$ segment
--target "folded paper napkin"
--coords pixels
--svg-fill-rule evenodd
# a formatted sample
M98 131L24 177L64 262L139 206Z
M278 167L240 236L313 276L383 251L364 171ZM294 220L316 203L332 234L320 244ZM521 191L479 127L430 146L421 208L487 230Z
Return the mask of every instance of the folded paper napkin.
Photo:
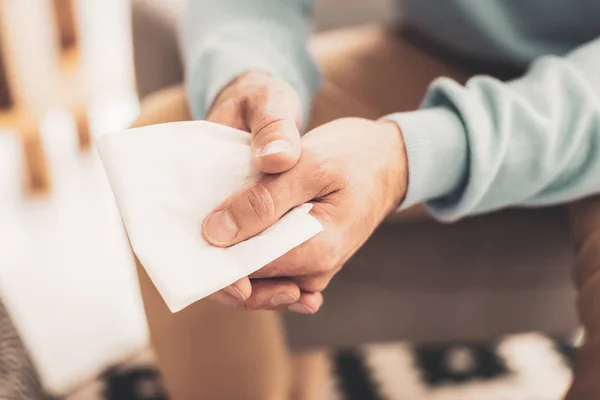
M104 135L97 140L98 149L134 252L172 312L179 311L194 302L217 291L254 272L322 231L322 225L308 213L313 205L305 204L293 209L267 230L256 236L229 248L217 248L208 244L202 237L201 226L205 217L233 192L256 180L260 175L251 162L250 137L248 133L204 121L161 124Z

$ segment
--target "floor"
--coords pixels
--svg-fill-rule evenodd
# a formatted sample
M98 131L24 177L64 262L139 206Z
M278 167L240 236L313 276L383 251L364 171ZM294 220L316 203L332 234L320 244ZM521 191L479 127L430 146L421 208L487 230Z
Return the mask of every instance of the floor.
M571 365L574 348L570 340L560 340L535 333L508 336L494 343L451 343L438 345L414 346L405 342L395 342L370 344L355 348L335 349L327 351L325 365L323 369L323 385L310 394L297 396L293 400L457 400L557 400L561 399L571 379ZM146 351L120 365L108 370L99 378L69 396L66 400L167 400L151 351Z

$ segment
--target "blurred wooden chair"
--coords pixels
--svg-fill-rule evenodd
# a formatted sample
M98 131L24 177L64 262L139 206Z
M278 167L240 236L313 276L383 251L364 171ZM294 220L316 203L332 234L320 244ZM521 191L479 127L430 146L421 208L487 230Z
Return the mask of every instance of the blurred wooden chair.
M46 112L53 107L68 108L73 114L76 121L79 146L82 151L88 149L92 143L88 125L85 90L80 81L76 15L73 0L0 0L0 128L18 132L23 141L23 149L25 190L30 193L45 193L51 190L51 182L47 157L39 130L41 120Z
M78 42L78 38L76 24L76 15L73 0L53 0L55 18L57 22L58 36L60 47L62 51L67 51L76 46Z

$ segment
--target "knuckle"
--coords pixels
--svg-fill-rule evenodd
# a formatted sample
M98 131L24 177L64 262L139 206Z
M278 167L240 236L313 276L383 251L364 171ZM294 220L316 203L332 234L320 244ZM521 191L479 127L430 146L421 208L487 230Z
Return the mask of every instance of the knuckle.
M251 209L256 218L262 222L269 222L273 220L276 214L275 205L272 194L266 186L259 182L248 188L246 198L250 211Z
M255 105L263 105L268 103L270 99L277 95L280 92L276 85L272 84L270 80L266 82L262 81L260 82L255 82L246 88L246 97L248 102Z
M324 291L327 287L329 283L329 279L325 277L321 276L314 276L316 277L311 277L304 280L300 285L301 289L306 292L315 293Z
M271 96L271 91L269 85L260 84L262 85L257 85L253 87L249 94L250 100L254 103L263 105L268 102L268 101Z
M300 114L296 109L300 109L300 102L295 93L288 84L277 79L272 79L266 82L253 83L246 88L244 98L242 102L242 107L244 114L251 122L253 133L257 134L274 125L278 125L285 120Z
M318 257L312 257L313 259L311 264L312 266L312 272L316 274L330 274L337 269L339 262L339 255L338 257L339 250L336 246L330 243L324 242L319 247Z
M348 178L348 174L343 163L330 159L316 162L312 170L312 175L311 180L319 189L317 197L318 198L342 189L347 186Z
M316 263L315 267L318 273L328 273L336 269L337 261L337 257L335 256L333 251L323 254L321 259Z
M248 299L241 304L239 308L240 309L247 311L249 311L256 310L260 308L258 304L252 299Z
M322 258L327 264L328 271L337 271L341 266L343 258L343 253L341 243L343 243L338 240L334 241L330 241L327 246L324 256Z
M263 110L260 114L254 125L255 136L259 136L260 134L265 132L271 128L275 128L282 123L284 119L278 116L273 112L267 110Z
M238 97L231 97L224 99L217 99L208 112L207 119L210 119L210 117L217 113L233 113L237 112L240 107L241 101Z

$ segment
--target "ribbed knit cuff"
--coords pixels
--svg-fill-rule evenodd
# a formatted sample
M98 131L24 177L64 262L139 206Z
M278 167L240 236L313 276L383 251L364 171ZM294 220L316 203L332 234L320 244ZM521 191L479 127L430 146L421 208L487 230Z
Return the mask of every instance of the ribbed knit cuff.
M399 209L403 210L415 204L451 195L462 187L468 171L468 159L466 134L458 116L450 110L443 108L432 108L412 112L391 114L381 119L395 122L401 130L404 140L408 159L409 181L407 194Z

